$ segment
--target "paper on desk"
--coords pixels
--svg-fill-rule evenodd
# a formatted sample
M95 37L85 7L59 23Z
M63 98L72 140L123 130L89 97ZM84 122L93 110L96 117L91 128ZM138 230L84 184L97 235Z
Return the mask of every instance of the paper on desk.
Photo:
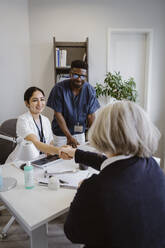
M89 171L85 170L87 171L78 171L74 173L70 173L62 174L61 175L57 174L55 177L58 179L63 181L67 183L61 183L60 186L68 188L78 188L79 183L83 180L87 178L89 175ZM46 183L48 183L48 178L42 178L38 180L38 181Z
M90 146L89 142L87 142L83 144L78 146L78 149L85 151L94 152L98 153L98 152L94 147Z
M66 160L62 162L54 165L51 165L45 168L45 172L46 170L48 174L54 174L58 173L56 174L67 172L71 172L69 171L75 172L77 167L79 167L72 161L74 160L70 161Z

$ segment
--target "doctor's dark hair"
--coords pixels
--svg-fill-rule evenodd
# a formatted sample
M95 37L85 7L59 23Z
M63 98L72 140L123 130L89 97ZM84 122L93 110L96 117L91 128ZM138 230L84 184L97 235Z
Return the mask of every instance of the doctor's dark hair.
M117 101L108 105L99 111L96 118L94 122L89 130L88 137L90 144L98 150L102 152L107 153L113 155L135 155L139 157L149 157L153 155L157 149L160 137L160 133L158 129L154 125L149 118L146 112L138 105L132 102L128 101Z
M39 89L41 88L35 87L31 87L27 89L24 94L24 102L25 100L28 104L29 102L29 101L35 91L40 91L43 95L44 97L45 95L43 91L44 90Z
M79 60L74 60L76 61L72 61L71 66L71 68L79 68L87 70L88 68L88 66L86 62Z

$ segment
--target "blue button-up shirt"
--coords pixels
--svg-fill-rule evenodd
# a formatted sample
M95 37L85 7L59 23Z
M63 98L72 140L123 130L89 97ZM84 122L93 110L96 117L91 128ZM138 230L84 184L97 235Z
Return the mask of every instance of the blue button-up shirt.
M97 100L95 91L93 87L87 82L84 83L80 93L76 97L72 92L70 84L70 80L63 80L65 81L60 82L55 85L51 91L48 99L47 106L48 106L57 112L60 112L63 116L66 122L68 128L71 134L76 134L79 132L74 132L74 126L77 125L82 125L83 127L83 132L85 132L86 122L88 113L89 114L91 114L95 112L100 106L98 100ZM52 125L53 133L58 136L64 136L64 134L61 130L55 117L52 123Z

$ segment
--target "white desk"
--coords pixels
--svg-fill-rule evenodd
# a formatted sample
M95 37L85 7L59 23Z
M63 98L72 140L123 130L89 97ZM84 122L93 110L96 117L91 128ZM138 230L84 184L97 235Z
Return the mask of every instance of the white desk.
M50 190L46 187L35 185L34 189L28 190L24 188L24 178L23 171L10 164L5 164L3 168L3 176L11 176L17 179L17 186L13 189L9 191L5 192L0 192L0 197L4 203L11 212L15 217L18 222L28 234L30 237L31 248L48 248L48 243L46 231L46 224L50 221L54 219L67 211L74 196L77 190L69 189L65 189L61 188L57 191ZM75 163L72 161L63 161L60 163Z

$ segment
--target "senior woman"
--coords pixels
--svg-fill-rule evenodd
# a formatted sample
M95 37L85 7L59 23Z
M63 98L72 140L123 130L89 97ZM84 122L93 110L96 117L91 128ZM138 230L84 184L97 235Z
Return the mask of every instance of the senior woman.
M24 96L24 100L25 104L28 109L29 110L25 113L19 116L17 122L16 126L16 130L17 136L22 138L33 143L33 153L37 156L42 153L50 154L55 155L53 154L58 154L59 150L60 149L54 146L53 137L50 121L49 122L48 118L41 114L45 107L45 96L44 91L37 87L30 87L25 91ZM17 159L17 155L19 151L18 146L20 145L17 145L16 149L10 154L6 162L10 162L16 159Z
M157 149L160 136L158 129L151 123L143 109L134 103L127 101L119 101L105 107L98 115L95 121L89 131L89 138L90 144L105 155L102 155L70 148L62 148L62 151L70 157L74 157L77 163L83 163L91 166L101 171L98 175L94 174L89 178L83 181L79 188L71 205L64 227L65 234L72 242L77 243L85 244L86 247L123 248L161 248L165 247L165 175L152 156Z

